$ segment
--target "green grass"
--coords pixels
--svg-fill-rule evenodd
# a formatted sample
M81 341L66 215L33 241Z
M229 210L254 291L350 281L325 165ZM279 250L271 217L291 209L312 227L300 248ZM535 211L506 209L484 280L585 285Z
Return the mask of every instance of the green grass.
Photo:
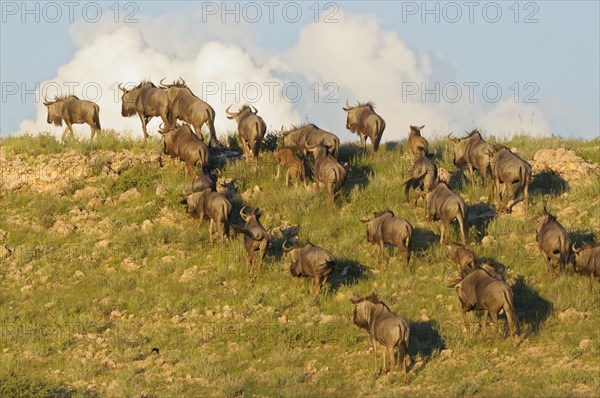
M482 340L476 314L470 313L471 331L465 333L456 292L445 286L455 271L439 242L438 222L430 232L424 209L403 201L403 182L409 177L411 160L401 143L386 143L377 156L362 154L353 143L340 147L340 159L349 164L350 176L335 210L329 209L324 193L285 187L282 180L275 181L271 151L261 155L259 173L241 162L222 165L221 176L240 180L239 192L232 198L234 222L240 224L239 210L245 203L263 209L262 223L269 229L285 224L300 226L299 238L330 249L339 262L324 293L318 298L308 296L308 281L292 281L288 260L275 240L266 257L262 273L255 281L246 276L242 238L236 237L222 245L209 243L207 225L187 217L180 193L191 185L180 165L133 164L115 176L104 176L102 159L90 164L93 179L72 182L63 192L0 191L0 229L9 232L4 243L14 250L12 257L0 260L0 396L271 396L294 397L335 396L597 396L600 392L599 285L589 294L588 279L568 271L566 275L549 276L535 244L535 218L546 198L553 213L570 206L574 213L558 219L579 242L599 233L600 180L590 178L590 184L548 196L543 189L534 191L528 218L508 215L478 222L469 229L470 247L481 257L502 267L513 290L522 332L518 340ZM347 297L355 291L362 295L375 289L391 309L411 322L412 336L410 353L415 363L406 386L397 376L374 378L368 334L351 324L352 306ZM161 152L158 138L145 143L104 130L97 141L61 144L49 136L8 137L0 141L7 158L61 154L73 150L97 160L99 151L130 151L151 156ZM388 248L389 264L381 269L359 218L388 208L415 225L415 247L408 272L398 251ZM599 162L598 141L517 137L503 144L516 148L529 160L538 148L569 147L590 161ZM491 208L480 200L486 189L463 182L460 189L473 214L484 214ZM454 172L450 142L442 140L431 143L440 166ZM47 231L59 220L80 224L75 232L62 238ZM76 191L89 185L99 189L99 200L74 196ZM140 192L138 199L120 203L118 196L133 187ZM245 201L240 194L258 184L262 192ZM559 314L573 307L581 318L563 319ZM479 244L487 234L496 239L489 247ZM501 337L507 333L505 318L501 316ZM457 242L459 235L454 225L449 238ZM148 231L140 228L146 219L154 224ZM159 184L166 190L162 198L155 195ZM108 239L108 248L96 245Z

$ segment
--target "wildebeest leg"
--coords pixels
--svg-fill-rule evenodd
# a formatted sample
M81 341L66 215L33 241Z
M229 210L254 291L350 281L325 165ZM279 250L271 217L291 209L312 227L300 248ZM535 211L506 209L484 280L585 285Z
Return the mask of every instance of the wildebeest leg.
M194 129L196 134L200 139L203 143L204 142L204 138L202 133L201 130L202 124L198 125L199 124L194 124Z
M194 178L194 164L190 162L186 162L186 168L188 176Z
M591 293L593 289L593 282L595 278L594 275L593 271L590 275L589 292Z
M379 242L380 250L380 265L383 266L384 264L384 253L385 249L384 246L384 242L382 240Z
M446 244L448 240L449 230L449 222L445 220L442 220L442 229L441 240L441 244Z
M465 327L467 331L468 332L470 328L467 317L466 311L463 308L462 313Z
M525 183L524 188L524 194L525 210L525 214L528 215L529 199L529 192L528 194L529 184L527 183Z
M147 124L148 120L142 113L138 113L139 118L140 118L144 135L144 139L147 140L148 136L147 129Z
M90 142L93 141L96 131L96 128L94 126L90 125L91 133L90 138Z
M494 311L490 311L490 314L492 321L494 325L494 332L493 339L496 340L499 327L498 318L498 314Z
M408 269L410 257L410 254L409 250L407 246L402 245L401 248L401 249L404 253L405 257L405 264L407 271Z
M387 371L387 352L385 348L385 346L383 350L382 348L382 368L381 372L385 374Z
M402 364L404 382L407 383L407 376L406 371L407 373L407 368L408 352L408 348L405 341L401 341L399 345L400 353L400 360Z
M462 217L457 217L457 220L459 225L461 237L461 239L463 246L466 246L466 238L465 219L464 221Z
M211 217L209 225L209 237L211 244L213 240L213 231L214 221Z
M285 185L288 186L289 186L289 184L291 179L290 170L289 167L286 171L285 178Z
M395 366L394 346L387 346L387 356L389 357L390 363L390 377L394 374Z
M497 202L497 207L496 211L499 212L501 209L501 197L500 193L501 187L500 182L498 179L494 179L494 184Z
M486 308L484 311L483 317L481 321L482 334L482 338L485 339L486 337L487 321L488 315L488 311Z
M278 180L280 176L280 167L281 167L278 163L277 168L277 172L275 178Z
M378 373L379 373L377 367L377 344L376 340L372 337L371 336L371 341L373 350L374 362L374 367L375 377L377 377Z

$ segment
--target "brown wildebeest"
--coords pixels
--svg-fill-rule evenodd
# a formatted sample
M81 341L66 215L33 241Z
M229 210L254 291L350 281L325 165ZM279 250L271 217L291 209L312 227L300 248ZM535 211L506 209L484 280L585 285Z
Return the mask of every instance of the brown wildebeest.
M448 258L456 264L460 275L464 277L474 269L476 268L478 263L476 254L472 250L466 249L463 245L455 243L450 244L445 246L448 250Z
M205 215L210 219L209 233L211 243L213 239L213 229L216 223L216 228L221 238L222 244L229 235L230 215L232 206L230 202L223 196L219 193L213 191L209 188L199 192L195 192L188 195L185 200L187 204L187 210L190 216L199 218L201 227Z
M410 359L409 351L410 339L410 327L406 320L392 312L385 303L381 302L376 294L372 293L370 296L360 298L356 294L349 299L354 305L353 323L357 326L368 331L370 337L373 350L375 373L378 374L377 359L377 347L378 343L385 347L383 354L382 370L385 372L387 369L386 352L390 360L391 367L390 372L390 377L394 372L395 364L395 348L398 347L400 351L400 361L402 365L403 375L405 384L407 381L407 363Z
M385 212L374 213L374 217L369 219L365 218L359 220L367 225L367 238L368 242L379 245L381 254L380 259L382 266L384 262L384 244L390 244L399 248L405 255L405 264L407 269L410 258L411 241L413 232L413 226L406 220L395 217L393 211L383 211Z
M411 188L416 190L418 187L423 192L429 192L437 181L438 173L437 167L434 161L424 154L421 154L415 161L412 167L411 178L404 183L405 187L405 199L408 203L409 197L409 192ZM416 194L415 201L415 206L417 205L417 201L420 196Z
M305 124L307 125L296 126L292 126L290 130L284 131L282 126L281 133L283 136L283 146L290 147L296 150L303 155L306 156L309 152L314 151L321 145L326 146L333 157L338 158L339 146L339 138L335 135L329 132L322 130L313 124Z
M169 122L171 126L175 125L177 118L192 125L196 134L204 141L201 131L202 125L206 124L210 131L208 146L215 147L219 145L216 135L214 124L215 116L215 111L210 105L193 94L191 90L187 87L184 80L180 78L172 84L163 84L164 78L160 81L160 87L166 91L169 104L168 106Z
M358 103L356 106L352 107L346 101L346 106L342 109L347 112L346 128L355 134L359 135L362 148L366 150L366 138L369 137L373 145L373 152L377 153L383 132L384 132L386 125L384 119L375 112L373 103L369 102L363 103Z
M199 163L202 166L207 165L209 160L209 151L207 145L195 135L188 124L184 124L181 126L176 125L173 129L167 130L159 129L159 133L163 136L164 142L164 153L171 156L171 158L178 158L186 164L187 172L190 177L194 177L194 166Z
M498 314L502 308L505 312L509 326L509 332L512 339L514 329L518 332L519 326L513 303L513 295L512 290L508 284L498 279L500 275L490 265L491 271L484 268L476 268L467 275L456 279L452 284L457 290L462 307L462 311L465 327L469 329L466 313L473 310L483 310L484 312L481 322L482 328L482 338L486 337L487 318L489 313L494 324L494 333L493 338L496 339L499 326L498 321Z
M309 287L309 293L312 294L312 288L315 287L315 295L318 296L321 288L325 285L329 275L333 272L336 262L331 252L323 248L316 246L309 242L302 246L298 245L288 246L284 240L282 247L284 251L289 252L291 260L290 272L293 277L307 277L312 278L312 283Z
M250 273L254 273L255 257L255 252L258 252L258 261L259 259L258 273L262 272L261 271L263 261L269 246L269 237L268 233L259 220L260 214L260 210L258 209L251 210L249 214L245 214L244 210L246 207L245 205L239 212L240 215L246 223L244 227L232 226L235 231L244 235L244 244L247 254L246 270Z
M308 147L308 150L314 153L315 158L314 171L314 176L317 190L320 190L320 184L324 185L330 207L335 207L335 198L338 194L345 183L347 174L345 168L337 161L335 157L329 154L327 147L319 144L318 148L314 148Z
M514 200L522 190L524 194L525 211L527 215L529 202L529 195L528 191L532 178L532 169L531 165L509 149L505 147L489 149L487 153L490 158L490 167L497 199L498 207L497 211L501 211L507 205L510 200ZM501 193L507 194L505 198L501 197ZM514 184L519 184L516 189L513 188ZM501 184L505 185L501 189Z
M209 167L205 164L202 168L201 173L196 177L192 183L192 192L200 192L208 188L212 190L212 191L216 191L216 183L218 178L217 175L212 174ZM217 173L220 170L216 169Z
M594 279L600 277L600 243L587 245L579 249L574 246L572 249L575 255L574 269L581 274L589 274L590 278L589 291L592 291Z
M122 97L122 109L121 113L123 117L128 117L137 114L141 121L145 140L148 138L147 124L152 117L160 116L163 120L163 124L169 128L168 105L168 100L166 91L157 87L152 83L144 80L131 90L127 90L119 84L118 88L123 92Z
M289 184L289 180L293 180L296 186L300 177L301 177L304 185L306 188L306 174L304 164L295 154L292 148L288 147L280 147L273 156L274 161L277 166L277 173L275 178L279 179L280 173L280 167L286 167L285 181L287 187Z
M427 156L429 152L428 149L428 142L425 138L421 136L420 130L422 130L426 125L419 126L415 126L411 125L410 128L410 132L408 140L408 145L410 149L414 156L418 156L423 155Z
M455 166L463 170L467 169L469 172L469 178L473 186L475 182L474 170L478 170L482 177L485 186L487 187L487 176L490 165L490 155L487 153L494 148L483 139L479 131L476 129L463 138L453 138L451 133L447 136L454 144L454 157L453 162Z
M558 265L561 272L565 269L570 256L571 244L569 235L555 217L548 212L544 206L543 215L537 220L536 231L536 239L539 249L545 260L548 274L552 272L551 265L554 269Z
M66 127L60 139L64 141L66 132L69 131L72 137L75 137L72 128L72 124L82 124L86 123L90 126L91 132L90 141L92 141L97 131L101 129L99 118L99 106L92 101L80 100L75 94L63 97L57 97L52 101L45 100L43 103L47 108L48 112L47 119L47 123L57 126L61 126L64 120Z
M459 224L462 244L466 246L466 241L467 229L466 225L467 219L467 209L464 200L458 195L452 192L448 186L444 182L439 182L431 191L425 194L425 201L429 213L428 217L429 221L441 220L442 224L441 229L440 244L446 244L448 239L449 226L451 221L456 218Z
M254 159L258 170L258 158L260 149L266 130L266 125L263 119L257 115L257 109L244 104L237 112L229 112L231 105L226 109L227 117L229 119L235 119L238 125L238 139L243 149L246 161L248 161L253 157Z

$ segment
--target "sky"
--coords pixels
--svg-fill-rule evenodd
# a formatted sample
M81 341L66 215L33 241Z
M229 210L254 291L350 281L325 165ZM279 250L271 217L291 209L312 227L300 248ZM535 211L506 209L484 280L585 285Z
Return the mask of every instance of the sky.
M0 136L48 131L59 135L63 129L47 124L44 97L51 99L56 95L72 94L99 103L101 127L143 136L138 117L122 118L119 83L131 85L148 78L156 84L164 77L169 82L182 77L195 94L209 103L217 113L215 124L218 135L235 130L236 124L224 116L227 105L234 109L247 102L255 106L271 131L308 121L335 133L344 141L358 139L345 128L346 114L341 107L371 100L386 123L383 141L403 139L408 135L409 125L425 125L424 135L460 134L477 126L489 136L504 137L520 134L592 138L600 135L600 1L471 2L369 1L289 2L276 1L236 2L155 1L139 2L39 2L1 1L0 52L1 97ZM88 137L89 126L76 126L76 133ZM154 135L160 122L154 118L148 129Z

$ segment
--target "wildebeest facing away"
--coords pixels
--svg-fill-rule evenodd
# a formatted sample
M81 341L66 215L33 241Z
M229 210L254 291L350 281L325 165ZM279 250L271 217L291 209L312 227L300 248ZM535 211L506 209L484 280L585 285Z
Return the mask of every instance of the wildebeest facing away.
M538 219L536 227L536 239L540 251L545 259L548 273L552 273L551 262L554 269L558 264L560 271L563 271L567 264L570 255L571 243L569 235L558 221L555 216L551 215L544 206L543 215Z
M587 245L579 249L574 246L572 249L575 255L574 267L576 271L582 274L590 274L590 280L589 289L591 293L594 279L600 277L600 243L594 243L596 244Z
M259 220L260 212L258 208L250 211L248 215L243 211L246 207L245 205L239 212L240 215L246 223L244 227L239 227L235 225L232 225L235 231L244 235L244 244L247 254L246 271L254 273L254 266L256 261L255 256L255 252L258 252L258 258L259 264L258 269L258 273L261 273L262 263L268 249L269 241L269 235Z
M206 189L211 189L212 191L216 191L217 176L211 173L210 168L206 165L204 165L200 173L194 180L192 183L192 192L200 192Z
M405 187L405 199L408 203L409 192L411 188L414 189L420 188L421 191L426 192L430 191L436 182L438 175L437 167L434 161L424 154L422 154L417 158L413 164L411 174L411 178L404 183ZM415 200L415 205L416 207L419 195L416 195Z
M334 271L336 261L331 252L323 248L316 246L309 242L302 246L298 245L286 245L287 241L284 241L282 247L284 251L289 252L291 260L290 272L293 277L305 277L312 278L312 283L309 290L312 295L312 287L315 287L315 295L319 294L321 288L325 285L329 275Z
M313 124L307 124L298 127L294 126L289 130L285 131L281 130L281 134L283 135L283 146L290 147L297 150L300 153L305 156L310 152L315 150L320 145L327 147L332 156L334 156L337 160L339 149L339 138L335 135L319 128Z
M257 111L256 108L251 109L249 105L243 105L238 112L229 112L231 105L226 109L227 117L229 119L235 119L238 125L238 139L243 149L246 161L249 161L253 157L258 169L258 158L260 149L266 130L266 125L263 119L257 115Z
M428 149L428 142L425 138L421 136L420 130L421 130L425 127L424 125L420 126L414 126L410 125L410 131L408 141L408 145L410 149L414 156L418 156L423 155L427 156L429 152Z
M367 228L367 238L368 242L379 245L381 254L380 262L383 266L384 260L384 244L390 244L399 248L405 254L405 264L407 269L410 257L411 242L413 231L413 226L406 220L395 217L393 211L383 211L385 212L374 213L374 217L369 219L364 218L360 221L365 223Z
M347 112L346 128L352 132L359 135L362 148L366 150L366 138L369 137L373 145L373 150L375 154L378 150L381 138L386 126L384 119L375 112L373 103L369 102L365 103L358 103L356 106L352 107L346 101L346 106L342 109Z
M46 100L43 102L46 107L48 112L47 119L47 123L57 126L61 126L64 120L66 127L60 139L64 141L66 132L69 131L72 137L74 134L72 128L72 124L80 124L87 123L90 127L91 131L90 142L94 138L96 131L101 129L99 118L99 106L93 102L85 100L80 100L76 95L71 95L64 97L58 97L51 101Z
M425 199L429 214L428 219L431 221L441 220L442 224L441 229L440 244L446 244L448 239L450 221L456 218L459 224L462 244L466 246L466 234L467 210L464 200L458 195L452 192L448 186L444 182L439 182L432 190L425 195Z
M456 264L460 275L464 277L474 269L476 268L478 263L476 254L472 251L466 248L460 244L452 243L446 246L448 253L448 258Z
M215 111L210 105L193 94L191 90L187 87L183 79L178 80L172 84L164 84L164 77L160 83L160 87L166 91L168 100L168 112L170 120L169 122L171 126L175 125L177 118L192 125L196 134L197 134L203 142L203 136L201 132L202 125L206 124L210 132L208 145L212 147L218 146L214 124L215 116Z
M216 228L221 238L222 244L229 235L230 215L232 207L231 203L223 196L219 193L213 191L209 188L199 192L194 192L188 195L184 201L187 203L187 210L190 215L199 219L201 225L205 215L210 219L209 232L211 243L213 239L213 230L215 222Z
M168 113L168 100L166 91L157 87L152 83L147 81L143 81L131 90L124 89L119 83L118 87L123 92L122 97L122 109L121 113L123 117L128 117L137 114L141 121L145 140L148 138L147 128L147 124L152 117L159 116L163 119L163 124L169 128L170 124Z
M202 166L207 165L209 158L209 151L207 145L198 138L193 132L188 124L184 124L181 126L175 125L174 129L164 130L159 128L159 133L163 136L164 142L164 153L174 158L178 158L186 164L187 172L190 177L194 177L194 166L199 163Z
M528 192L532 177L532 168L530 164L506 147L499 148L494 148L487 151L487 153L490 158L490 167L498 204L497 212L501 210L506 206L510 200L515 200L519 193L523 190L524 196L525 209L526 215L528 211L529 197ZM506 196L502 199L501 190ZM516 190L513 184L519 184ZM505 186L501 189L501 183Z
M509 327L509 332L512 339L514 329L518 333L519 326L513 303L513 295L512 290L508 284L498 279L498 274L495 272L489 272L483 268L476 268L467 275L456 280L453 284L457 291L462 307L462 311L465 327L469 329L466 313L473 310L483 310L484 312L481 322L482 330L482 338L486 337L487 318L489 313L494 324L494 333L493 338L496 339L499 326L498 321L498 314L502 308L506 315Z
M280 175L280 167L286 167L285 180L286 186L289 185L289 179L293 180L296 186L300 177L301 177L304 185L306 188L306 174L304 164L295 154L292 148L284 146L278 149L273 156L274 161L277 166L277 171L276 178L278 179Z
M344 168L328 151L327 147L320 145L315 149L309 147L310 151L314 152L315 159L314 168L314 175L317 191L322 183L325 187L330 207L334 207L335 203L335 198L345 183L347 174Z
M475 181L474 170L478 170L482 177L485 186L487 186L487 176L490 165L490 156L488 153L492 148L491 144L487 143L482 137L479 131L475 129L466 137L460 139L452 137L452 133L447 136L454 144L454 157L453 162L455 166L463 170L468 169L469 173L469 178L473 185Z
M376 294L372 293L370 296L360 298L356 295L350 299L354 306L353 323L357 326L368 331L370 337L373 350L375 373L378 374L377 361L377 347L378 343L384 347L383 354L382 370L385 372L387 369L386 352L390 360L391 367L389 375L393 374L395 366L395 348L398 347L400 351L400 361L402 365L403 375L405 384L407 381L407 362L411 359L408 352L410 343L410 327L406 320L392 312L385 303L381 302Z

